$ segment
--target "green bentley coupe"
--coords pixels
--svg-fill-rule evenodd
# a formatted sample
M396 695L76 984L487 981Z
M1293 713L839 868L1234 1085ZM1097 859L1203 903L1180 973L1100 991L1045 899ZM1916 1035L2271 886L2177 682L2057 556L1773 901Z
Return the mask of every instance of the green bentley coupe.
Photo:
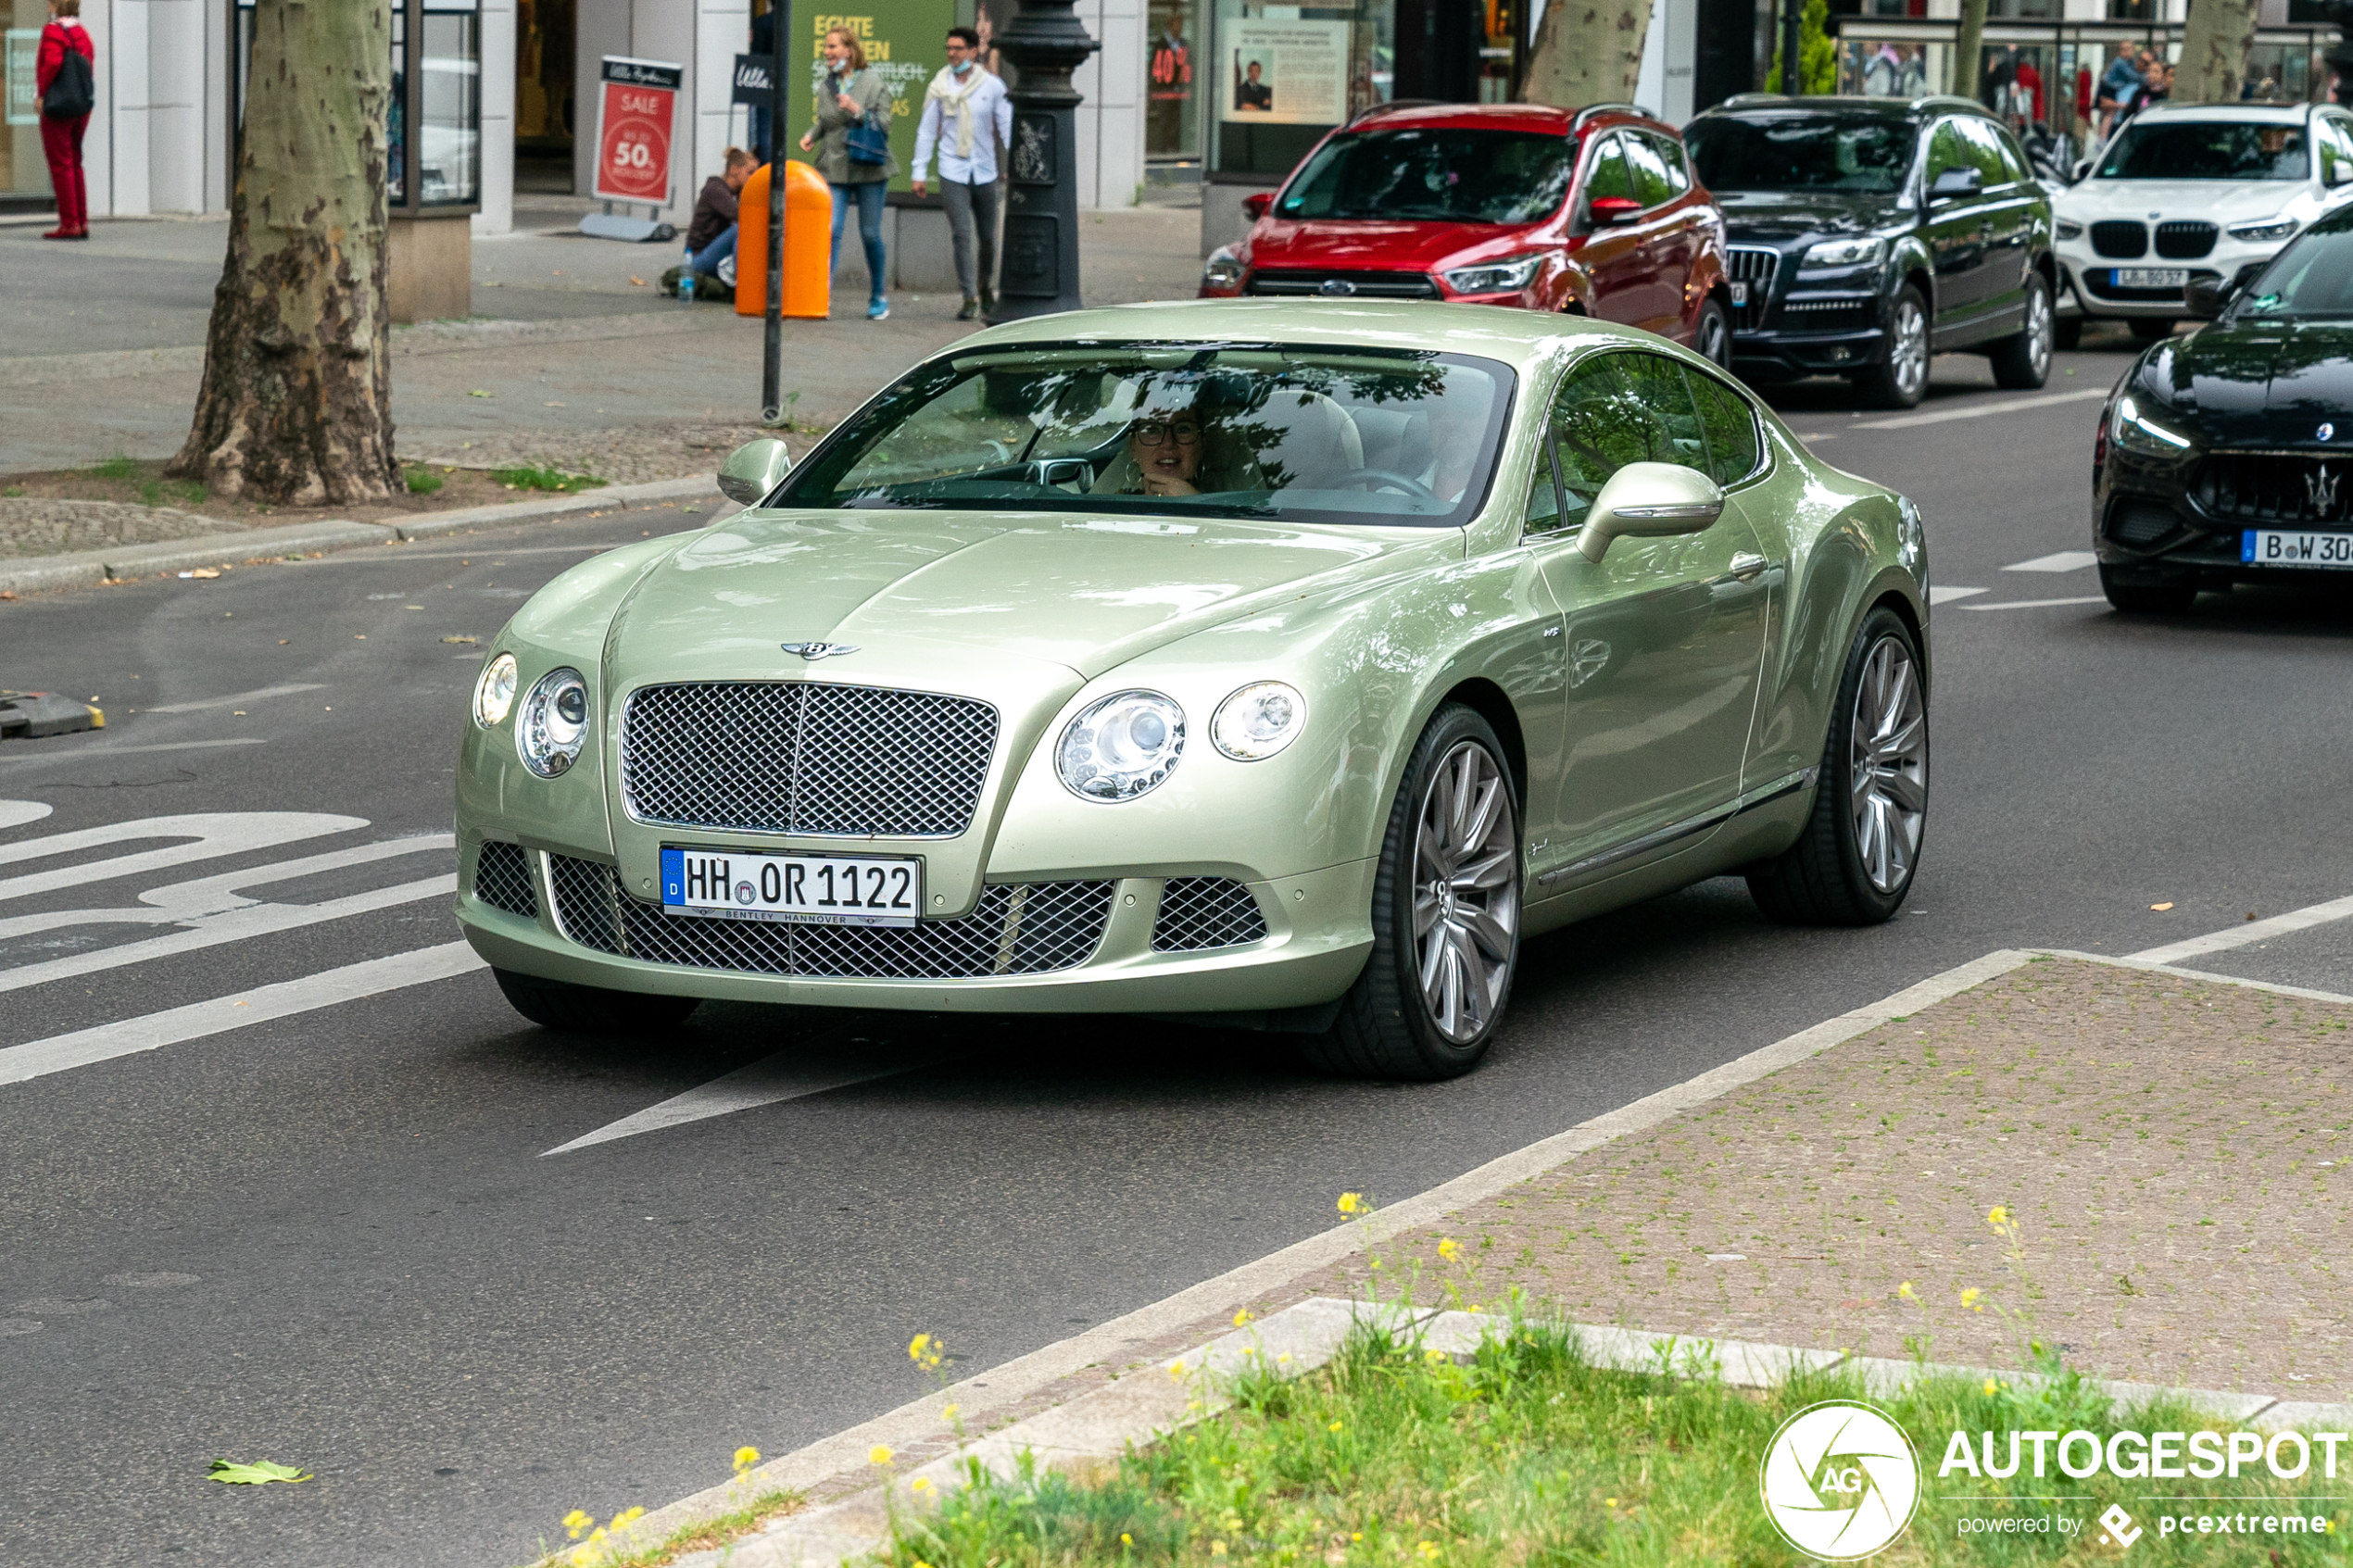
M727 458L719 484L749 508L701 530L617 547L556 578L502 632L474 687L457 785L463 929L523 1016L557 1029L659 1030L708 998L947 1012L1133 1012L1288 1032L1328 1072L1431 1080L1468 1071L1494 1039L1529 936L1709 877L1739 872L1774 920L1862 925L1894 914L1915 875L1927 808L1928 572L1921 517L1905 497L1822 463L1715 366L1654 335L1581 320L1452 304L1239 301L1131 307L1035 319L965 337L884 390L792 467L780 443L756 441Z

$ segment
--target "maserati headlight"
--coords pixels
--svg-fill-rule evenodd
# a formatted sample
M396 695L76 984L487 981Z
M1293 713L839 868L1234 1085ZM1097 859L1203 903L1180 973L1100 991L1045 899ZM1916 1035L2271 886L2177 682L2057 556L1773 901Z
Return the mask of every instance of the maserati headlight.
M1476 295L1517 291L1526 288L1541 267L1545 258L1544 253L1532 253L1452 270L1442 274L1447 284L1458 294Z
M1151 791L1166 779L1180 760L1185 738L1185 719L1181 708L1171 698L1151 691L1131 690L1114 694L1091 704L1066 724L1057 746L1056 768L1064 786L1084 798L1103 801L1127 801Z
M1304 698L1295 688L1279 682L1262 682L1247 685L1233 693L1220 705L1213 718L1212 736L1215 748L1227 757L1243 762L1269 759L1287 747L1302 731L1307 711Z
M1230 246L1220 246L1209 257L1204 265L1202 282L1204 287L1223 289L1239 288L1243 279L1244 268Z
M1887 241L1881 237L1821 242L1813 245L1806 253L1802 265L1813 268L1852 266L1876 262L1884 255Z
M473 701L473 712L476 721L485 728L494 728L506 721L513 704L518 680L517 662L511 654L500 653L485 665L478 678Z
M2111 420L2111 437L2121 446L2137 453L2166 458L2176 457L2193 447L2193 438L2149 416L2129 393L2118 398Z
M2267 243L2286 240L2296 233L2299 225L2295 219L2284 219L2230 225L2227 232L2233 238L2248 243Z
M522 762L542 778L554 778L565 772L576 760L588 733L589 699L584 677L575 670L562 667L542 677L532 688L521 706L516 723L516 746Z
M2084 226L2082 222L2059 218L2055 224L2057 237L2063 242L2070 242L2080 239L2084 232Z

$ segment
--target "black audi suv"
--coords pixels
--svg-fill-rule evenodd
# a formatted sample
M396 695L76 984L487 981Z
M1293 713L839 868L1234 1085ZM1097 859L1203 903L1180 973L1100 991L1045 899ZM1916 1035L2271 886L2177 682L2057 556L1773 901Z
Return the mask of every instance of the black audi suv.
M2164 614L2187 610L2198 591L2246 582L2347 582L2353 568L2353 208L2322 219L2268 263L2253 263L2233 279L2193 280L2184 304L2208 324L2143 351L2104 407L2095 446L2093 525L2103 590L2119 610Z
M1974 100L1742 94L1700 115L1684 129L1695 169L1724 211L1734 308L1733 369L1755 383L1832 373L1849 377L1869 402L1908 408L1924 395L1931 354L1963 349L1988 355L2002 386L2032 389L2046 380L2054 339L2056 286L2051 201L2007 128Z

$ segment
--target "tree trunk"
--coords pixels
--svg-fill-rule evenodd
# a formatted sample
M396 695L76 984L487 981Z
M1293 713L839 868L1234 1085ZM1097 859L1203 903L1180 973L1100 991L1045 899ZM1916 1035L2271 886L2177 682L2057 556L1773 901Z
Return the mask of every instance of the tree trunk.
M2258 0L2189 0L2182 56L2178 63L2173 100L2186 102L2233 103L2239 101L2258 19Z
M256 8L248 89L226 257L210 320L205 370L190 436L168 471L203 483L221 495L303 505L343 505L386 498L396 481L387 352L386 137L391 85L390 13L386 0L260 0Z
M1950 90L1954 94L1972 98L1978 97L1982 49L1982 34L1988 8L1987 0L1962 0L1959 25L1955 45L1956 54Z
M1549 0L1538 26L1521 91L1522 101L1574 108L1595 103L1630 101L1634 95L1653 0Z

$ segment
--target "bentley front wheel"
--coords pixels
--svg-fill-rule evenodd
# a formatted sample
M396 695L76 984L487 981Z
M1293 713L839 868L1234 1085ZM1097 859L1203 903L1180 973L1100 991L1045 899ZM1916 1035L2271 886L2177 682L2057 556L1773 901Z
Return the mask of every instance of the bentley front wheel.
M1449 704L1435 715L1412 753L1387 826L1372 901L1373 951L1329 1031L1307 1043L1310 1062L1326 1071L1353 1076L1403 1081L1436 1081L1466 1073L1485 1056L1507 1000L1516 966L1521 894L1521 807L1502 746L1487 722L1469 708Z

